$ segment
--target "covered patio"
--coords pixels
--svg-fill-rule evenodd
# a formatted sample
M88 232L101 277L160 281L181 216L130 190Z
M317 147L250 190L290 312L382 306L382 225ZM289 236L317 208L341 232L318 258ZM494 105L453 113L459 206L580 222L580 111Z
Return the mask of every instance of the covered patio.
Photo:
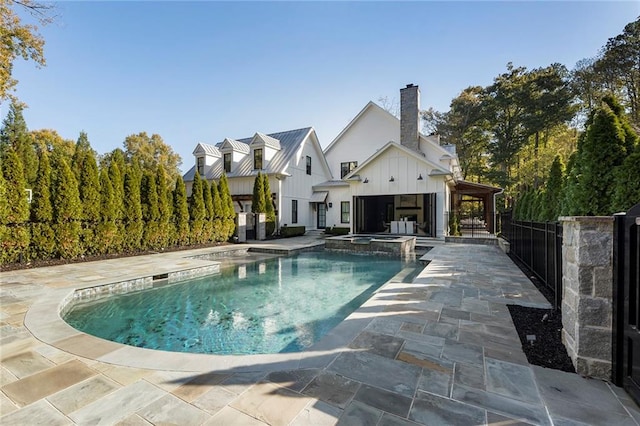
M451 198L452 214L456 215L460 220L461 230L464 235L475 236L476 232L480 236L487 236L487 234L495 234L495 195L501 194L504 189L488 185L460 180L451 188Z

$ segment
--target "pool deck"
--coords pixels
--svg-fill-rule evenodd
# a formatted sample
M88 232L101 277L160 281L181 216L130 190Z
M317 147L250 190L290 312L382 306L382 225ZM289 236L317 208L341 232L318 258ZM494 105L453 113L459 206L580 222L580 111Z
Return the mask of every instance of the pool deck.
M313 347L303 353L242 356L223 356L162 352L124 346L83 334L65 324L58 315L61 301L75 289L101 285L208 265L212 262L187 257L240 246L227 246L0 273L0 425L104 424L143 425L153 424L210 425L440 425L444 424L639 425L640 411L623 390L605 382L529 365L506 307L507 303L546 308L550 306L534 286L496 246L438 243L426 256L431 261L411 283L397 277L381 287L375 295ZM277 252L323 244L320 236L307 236L260 243L261 248Z

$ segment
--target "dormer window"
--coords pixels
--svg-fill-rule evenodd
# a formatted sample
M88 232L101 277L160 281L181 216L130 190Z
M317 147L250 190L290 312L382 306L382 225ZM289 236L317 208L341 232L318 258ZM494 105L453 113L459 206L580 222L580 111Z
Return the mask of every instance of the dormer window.
M261 170L263 167L263 150L260 148L255 148L254 151L254 167L252 167L256 170Z
M225 153L224 156L224 169L225 173L230 173L231 171L232 158L232 154L230 153Z
M205 158L203 157L197 157L197 170L200 176L203 177L204 175Z

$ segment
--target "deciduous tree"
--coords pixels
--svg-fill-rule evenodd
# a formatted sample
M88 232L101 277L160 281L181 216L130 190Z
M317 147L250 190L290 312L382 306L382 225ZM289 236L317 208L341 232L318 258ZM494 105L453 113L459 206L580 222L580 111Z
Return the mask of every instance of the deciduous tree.
M18 82L13 75L13 65L16 59L21 58L35 62L37 66L44 66L46 62L43 51L45 42L35 25L21 23L21 19L13 8L15 6L22 6L32 13L42 25L49 23L51 19L48 13L51 9L51 5L30 0L0 0L0 103L12 97L12 92Z
M145 132L140 133L127 136L124 142L125 155L129 162L135 159L141 163L143 169L155 170L156 166L162 166L170 177L172 179L179 175L179 167L182 161L180 155L174 152L170 145L166 144L160 135L154 134L150 136Z

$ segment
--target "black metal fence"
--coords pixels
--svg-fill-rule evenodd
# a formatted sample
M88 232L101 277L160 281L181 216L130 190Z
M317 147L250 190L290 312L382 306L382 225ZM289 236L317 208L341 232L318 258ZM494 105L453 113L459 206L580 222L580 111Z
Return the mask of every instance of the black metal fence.
M553 304L554 309L559 309L562 298L562 251L563 229L559 222L540 222L512 220L510 211L500 215L500 227L502 236L510 243L510 252L528 267L544 284L548 289L554 293Z
M613 383L619 386L623 386L636 402L640 402L640 350L640 332L638 327L640 323L640 202L627 212L614 215L613 258L613 328L612 373Z

